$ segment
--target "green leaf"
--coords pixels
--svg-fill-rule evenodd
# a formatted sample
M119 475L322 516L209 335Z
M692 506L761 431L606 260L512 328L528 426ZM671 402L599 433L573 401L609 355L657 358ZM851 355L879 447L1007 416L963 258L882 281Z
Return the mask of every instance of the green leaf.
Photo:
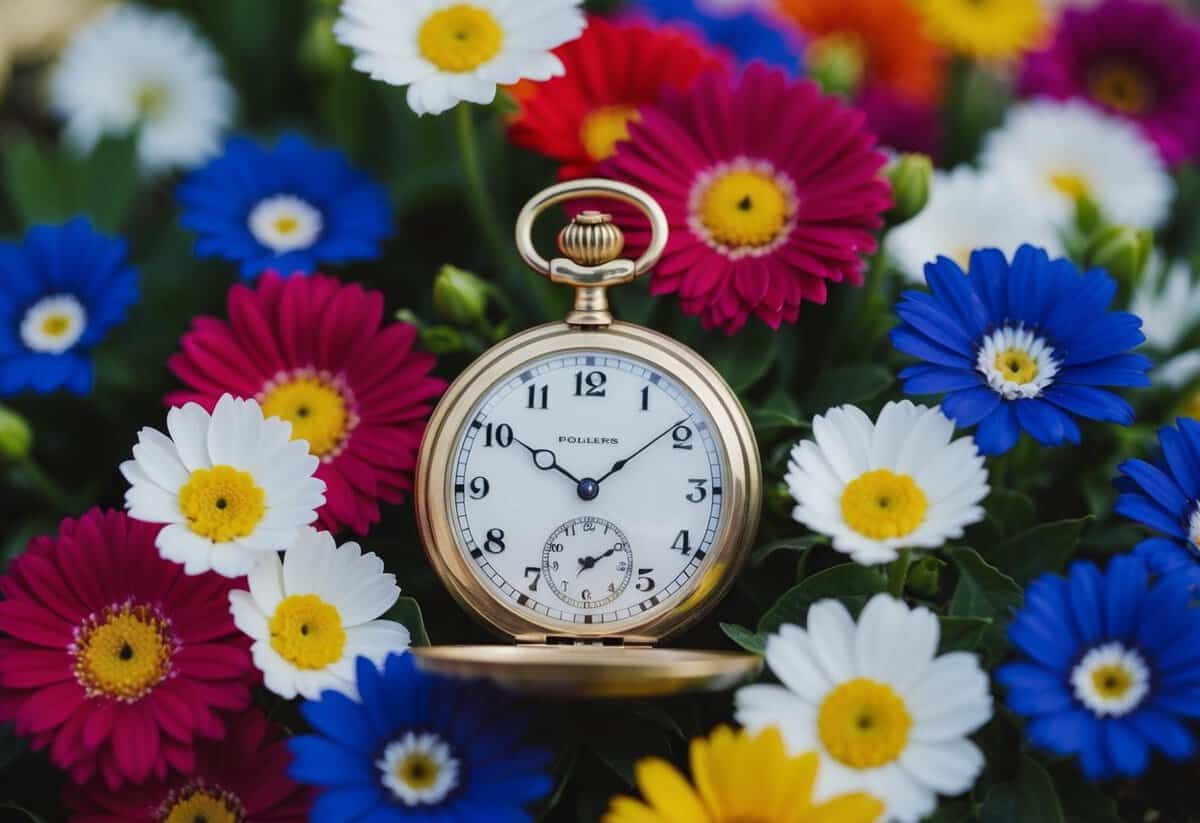
M882 366L874 365L840 367L823 370L819 374L806 395L803 407L814 414L822 414L832 407L844 404L858 404L874 399L889 389L895 381L891 372Z
M723 632L734 642L746 651L760 655L765 654L766 633L754 631L741 625L721 622L719 625Z
M778 353L778 346L775 334L766 324L756 322L748 324L734 336L705 335L701 349L707 359L713 364L736 392L743 392L752 387L770 371Z
M847 603L847 605L860 607L871 596L885 590L885 582L882 576L872 568L849 563L832 567L809 577L783 594L760 620L757 629L761 633L770 633L786 622L804 626L809 606L822 599L835 598Z
M963 800L951 800L942 802L934 813L924 818L922 823L963 823L971 818L973 810L971 802Z
M69 216L72 210L72 199L64 188L58 160L52 151L39 146L33 139L25 138L5 147L3 153L3 166L5 183L12 204L26 226L36 223L61 222Z
M1022 589L1013 579L989 564L973 549L962 547L951 547L945 550L958 569L959 579L949 604L948 614L953 617L974 617L990 619L992 623L983 629L983 635L976 647L986 657L996 657L1002 653L1006 643L1005 628L1012 613L1023 601Z
M1019 773L1016 780L995 785L987 794L980 815L982 823L1067 823L1053 782L1044 768L1029 756L1022 756Z
M430 640L425 627L421 609L417 601L413 597L401 596L384 617L400 623L410 630L412 646L430 646Z
M981 645L986 632L993 622L991 618L975 617L940 617L941 631L939 654L943 654L952 651L977 651Z
M1020 584L1027 584L1042 573L1062 571L1074 553L1084 529L1093 518L1087 517L1040 524L1010 538L985 552L986 559Z
M828 543L828 536L812 534L793 538L787 538L770 542L757 547L753 550L750 561L752 566L757 566L764 562L768 557L779 551L789 551L803 554L816 546Z
M777 436L797 432L808 432L811 428L811 424L788 412L775 409L761 408L755 409L751 408L749 412L752 428L761 436Z
M85 162L80 179L82 188L80 205L101 231L116 232L125 222L128 214L138 195L140 184L136 138L132 136L122 139L107 139L100 143Z
M1116 801L1095 784L1088 781L1074 771L1064 770L1054 775L1054 783L1067 820L1071 823L1122 823L1122 819L1118 812Z
M1033 523L1035 511L1032 499L1023 493L997 488L992 490L984 504L988 518L992 520L1001 535L1012 535L1028 529Z

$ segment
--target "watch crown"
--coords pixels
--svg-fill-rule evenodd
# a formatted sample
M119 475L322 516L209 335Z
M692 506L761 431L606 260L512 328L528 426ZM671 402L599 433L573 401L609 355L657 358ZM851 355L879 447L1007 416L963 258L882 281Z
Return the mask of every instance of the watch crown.
M618 258L626 245L622 230L613 223L611 215L592 210L582 212L560 231L558 238L558 246L561 252L577 264L590 267L606 264Z

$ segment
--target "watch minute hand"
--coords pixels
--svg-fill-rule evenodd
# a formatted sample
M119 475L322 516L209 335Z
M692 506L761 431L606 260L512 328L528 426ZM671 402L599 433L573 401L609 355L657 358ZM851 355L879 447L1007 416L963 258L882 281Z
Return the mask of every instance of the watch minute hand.
M687 421L687 416L673 424L626 458L616 461L608 472L596 481L598 484L623 468L637 456L648 449L648 448Z

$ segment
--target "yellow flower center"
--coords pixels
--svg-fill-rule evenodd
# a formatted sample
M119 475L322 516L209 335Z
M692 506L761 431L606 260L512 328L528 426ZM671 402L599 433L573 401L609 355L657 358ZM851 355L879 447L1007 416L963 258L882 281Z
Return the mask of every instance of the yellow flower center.
M262 396L261 403L265 417L277 417L292 423L292 438L308 441L310 452L315 456L324 457L338 451L352 427L352 416L343 393L334 383L320 376L302 374L269 387Z
M243 823L245 819L245 809L239 798L228 792L220 789L197 784L177 793L170 794L155 818L162 823Z
M41 322L41 329L44 334L51 337L60 337L67 333L71 327L71 318L64 314L48 314Z
M589 156L596 161L605 160L614 154L618 143L630 139L629 124L638 121L640 117L636 107L625 105L614 105L597 108L586 115L580 127L580 138Z
M841 499L841 508L844 519L854 531L876 540L903 537L915 531L923 521L928 507L925 494L909 475L895 473L886 469L877 469L863 474L845 486Z
M144 119L154 118L163 112L167 105L169 99L169 95L166 87L157 83L148 83L139 90L136 99L137 110Z
M1153 103L1154 91L1148 79L1142 71L1125 63L1111 62L1096 67L1089 72L1088 85L1092 97L1118 112L1135 115L1144 113L1150 109Z
M818 730L821 741L831 756L846 766L857 769L876 768L895 761L906 748L912 719L902 699L887 685L869 679L862 678L844 682L831 692L822 703L818 716Z
M281 235L289 235L295 232L300 227L300 222L298 218L294 216L286 216L275 219L274 223L274 229Z
M1134 677L1127 667L1118 663L1098 666L1092 673L1093 684L1097 693L1105 699L1119 699L1123 697L1133 688L1135 681Z
M717 176L710 182L700 198L698 213L700 221L714 241L733 249L760 248L770 245L783 233L794 213L795 207L791 193L773 175L754 169L734 168Z
M414 790L419 791L431 789L437 782L440 769L439 764L425 753L417 751L412 753L398 763L395 768L395 774L398 779Z
M250 473L225 465L218 465L208 469L196 469L179 492L179 505L193 532L219 544L250 535L265 515L265 493L257 484Z
M283 658L299 668L309 670L320 670L341 659L346 639L341 617L336 608L315 594L287 596L277 607L269 622L271 645Z
M1089 187L1086 180L1079 174L1067 172L1051 174L1049 179L1052 186L1061 193L1077 201L1089 195Z
M418 33L418 46L423 57L442 71L456 73L473 71L496 56L501 50L505 34L490 11L468 4L457 4L435 12L426 19Z
M151 607L127 602L121 605L109 607L99 614L90 617L78 628L72 650L75 657L74 674L89 697L104 696L125 702L134 702L155 688L170 672L172 658L177 646L168 620Z
M1185 401L1180 412L1183 416L1194 419L1200 420L1200 391L1191 394Z
M1036 360L1027 352L1018 348L1010 348L999 352L996 356L994 363L995 368L1009 381L1022 386L1035 380L1039 374L1039 370Z

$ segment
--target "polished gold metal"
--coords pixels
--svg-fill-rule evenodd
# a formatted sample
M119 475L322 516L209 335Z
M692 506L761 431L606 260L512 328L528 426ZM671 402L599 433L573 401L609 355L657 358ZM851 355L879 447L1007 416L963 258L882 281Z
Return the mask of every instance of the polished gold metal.
M533 645L439 646L412 649L419 668L442 675L467 678L484 678L508 690L559 698L635 698L658 697L690 691L718 691L734 687L761 672L763 660L758 656L732 652L699 651L676 649Z
M574 286L576 290L575 308L566 320L569 325L603 327L612 322L606 295L607 288L629 282L653 269L665 249L670 226L660 205L643 191L627 184L603 179L581 179L552 186L529 201L518 216L515 232L516 244L521 257L533 270L555 282ZM538 217L548 208L567 201L585 198L607 198L620 201L638 208L650 222L651 240L647 249L636 262L617 257L624 246L624 237L609 215L594 211L583 211L559 236L560 251L568 257L548 261L537 251L532 238L533 227Z
M727 688L760 670L761 658L743 653L653 649L649 647L694 625L720 601L745 563L758 526L762 499L760 456L750 423L734 392L711 365L690 348L653 330L611 319L604 290L646 273L660 257L667 241L667 223L660 207L645 192L614 181L582 180L554 186L529 202L517 222L517 245L525 261L540 274L576 288L576 307L565 322L538 326L499 343L473 362L448 389L431 417L418 458L414 499L421 539L432 566L457 601L482 624L516 645L414 648L419 665L440 673L468 677L486 677L512 690L575 697L653 696L686 690ZM726 475L722 521L702 566L683 589L645 613L609 624L580 624L534 613L498 596L467 557L452 523L455 451L487 392L540 358L574 351L607 352L643 360L689 390L711 419ZM532 245L532 224L545 209L570 198L612 197L637 206L651 221L651 245L637 262L619 259L624 241L608 214L584 211L560 236L560 248L570 259L544 260Z

